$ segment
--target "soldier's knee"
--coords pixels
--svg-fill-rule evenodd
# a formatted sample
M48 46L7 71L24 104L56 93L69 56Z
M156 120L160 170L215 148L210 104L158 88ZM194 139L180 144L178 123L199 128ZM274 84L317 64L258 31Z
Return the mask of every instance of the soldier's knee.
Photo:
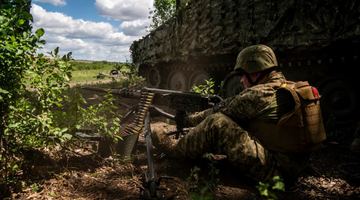
M225 127L231 127L238 126L232 119L222 113L215 113L211 115L210 115L208 120L211 122L211 126L214 128L219 129L221 129Z
M175 125L171 125L164 122L155 122L157 123L152 123L151 126L151 131L154 132L159 133L163 133L165 134L172 131L176 130L176 126Z

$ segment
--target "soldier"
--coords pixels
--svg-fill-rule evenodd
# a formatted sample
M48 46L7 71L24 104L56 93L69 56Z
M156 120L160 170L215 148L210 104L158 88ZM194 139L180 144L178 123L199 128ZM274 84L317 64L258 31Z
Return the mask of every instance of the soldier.
M294 107L294 100L290 94L277 89L283 84L287 82L282 73L275 70L278 65L276 57L273 51L270 47L263 45L253 45L244 49L239 53L234 70L243 72L241 82L245 89L238 95L226 99L219 105L204 111L190 115L186 121L191 125L196 125L190 132L180 139L176 140L165 135L166 131L161 127L153 128L152 138L155 146L169 155L195 159L200 157L206 153L221 154L226 156L229 162L246 175L257 181L270 179L275 175L283 175L284 178L294 178L307 166L309 153L287 153L271 150L267 148L260 142L259 138L249 131L250 124L257 119L261 119L276 124L283 115L290 112ZM271 130L265 130L264 134L271 134ZM294 130L287 130L291 133Z

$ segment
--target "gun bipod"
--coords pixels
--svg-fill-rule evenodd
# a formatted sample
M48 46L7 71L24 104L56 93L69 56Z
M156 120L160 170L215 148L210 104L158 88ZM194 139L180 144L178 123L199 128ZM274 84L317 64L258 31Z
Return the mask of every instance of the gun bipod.
M161 183L162 180L165 179L172 180L175 178L168 176L160 176L158 179L150 181L143 181L143 184L141 188L140 189L140 199L143 200L162 200L169 199L169 197L166 197L164 193L161 192L167 192L167 188L163 187L160 187ZM145 180L146 178L146 172L145 174Z

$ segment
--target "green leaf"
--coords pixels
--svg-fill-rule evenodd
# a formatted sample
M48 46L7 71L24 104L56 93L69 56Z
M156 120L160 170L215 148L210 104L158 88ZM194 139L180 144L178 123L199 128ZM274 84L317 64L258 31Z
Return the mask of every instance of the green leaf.
M272 188L274 190L285 191L285 186L283 182L276 182Z
M281 177L279 176L275 176L271 179L275 182L282 181Z
M59 47L57 47L52 51L54 52L54 56L57 56L59 52Z
M61 129L60 133L64 133L69 130L67 129L69 128L64 128L62 129Z
M4 94L8 94L10 92L1 88L0 89L0 93Z
M68 134L63 134L62 137L62 139L66 140L70 140L72 137L72 135Z
M43 28L40 28L36 30L35 33L38 38L39 38L44 35L45 32Z
M46 41L44 40L39 40L38 42L41 44L45 45L46 43Z
M14 171L19 169L19 166L16 164L15 163L12 167L13 172Z
M18 21L18 25L20 25L20 26L24 24L26 21L23 19L19 19Z
M265 188L261 191L260 192L261 196L267 196L265 197L269 196L269 192L267 188Z
M269 189L269 184L267 183L259 182L257 186L256 187L261 195L264 196L268 196L269 194L268 187Z

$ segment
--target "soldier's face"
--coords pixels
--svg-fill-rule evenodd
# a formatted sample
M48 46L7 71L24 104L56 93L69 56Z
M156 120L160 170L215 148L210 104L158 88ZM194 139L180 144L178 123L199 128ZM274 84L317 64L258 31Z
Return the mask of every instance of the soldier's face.
M247 76L246 75L242 75L240 81L242 85L243 85L245 89L249 87L251 87L251 85L250 81L249 81Z
M243 75L240 80L241 84L243 84L244 88L247 88L257 84L254 83L257 83L258 80L261 75L261 73L253 73L251 74ZM249 80L250 79L252 80Z

